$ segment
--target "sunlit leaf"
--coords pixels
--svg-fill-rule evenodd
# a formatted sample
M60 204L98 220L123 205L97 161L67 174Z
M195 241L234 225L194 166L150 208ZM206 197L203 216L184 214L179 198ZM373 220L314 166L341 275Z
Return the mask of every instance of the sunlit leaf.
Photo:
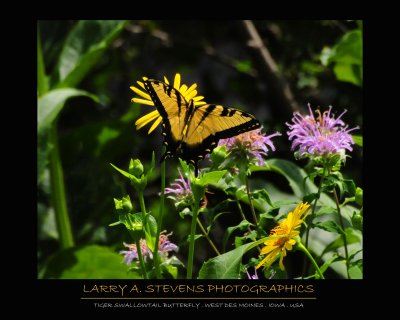
M240 279L240 268L242 257L246 251L253 243L248 243L237 248L224 254L220 255L205 262L201 268L199 272L199 279Z
M137 274L132 272L127 272L127 265L122 264L123 256L114 252L109 248L96 245L90 245L88 246L78 247L66 249L61 251L51 258L48 264L45 272L43 278L66 279L113 279L136 278L141 277Z
M82 96L86 96L92 99L97 102L99 101L96 96L85 91L72 88L64 88L50 91L38 99L37 114L38 128L38 132L50 126L64 106L66 101L67 100L72 97Z
M127 21L125 20L80 20L69 34L65 42L61 53L59 59L55 75L53 75L53 82L58 88L65 87L71 87L76 86L97 62L103 53L123 29Z

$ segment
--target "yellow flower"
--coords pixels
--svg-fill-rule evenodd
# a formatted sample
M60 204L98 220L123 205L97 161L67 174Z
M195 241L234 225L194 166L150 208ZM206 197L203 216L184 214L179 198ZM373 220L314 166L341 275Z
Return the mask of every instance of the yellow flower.
M180 92L187 102L193 100L195 106L206 104L206 102L201 100L205 98L202 96L197 96L197 84L195 83L189 87L183 83L181 86L181 77L178 72L175 76L173 86L176 89ZM161 122L162 118L157 110L151 112L140 118L135 122L136 128L138 130L153 121L154 121L148 132L149 135ZM136 87L132 86L130 88L137 94L143 98L134 98L130 101L137 103L155 107L154 104L148 93ZM137 84L143 89L145 88L143 82L137 81ZM164 82L169 84L168 80L164 75ZM144 81L148 79L147 77L143 77Z
M286 219L279 223L279 225L272 229L270 233L270 237L264 243L265 245L259 254L267 256L257 265L256 269L265 264L265 268L269 268L279 255L280 254L279 266L281 270L285 270L283 263L283 259L286 255L286 250L291 250L296 241L294 238L299 235L299 228L306 217L310 212L309 210L310 204L301 202L293 211L289 213Z

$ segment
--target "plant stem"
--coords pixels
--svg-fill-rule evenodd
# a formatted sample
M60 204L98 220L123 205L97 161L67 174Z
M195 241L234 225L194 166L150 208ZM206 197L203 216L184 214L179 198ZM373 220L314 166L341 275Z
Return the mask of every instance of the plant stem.
M307 256L314 266L317 272L321 279L325 279L321 271L320 270L318 265L314 259L311 254L305 246L299 241L297 243L297 247L307 255L305 256Z
M191 232L190 233L189 253L187 271L187 279L192 279L193 262L194 256L195 233L196 229L196 225L199 207L199 200L195 198L194 200L194 204L192 212Z
M308 248L309 233L311 228L311 224L314 217L315 212L317 203L320 197L321 192L323 183L325 178L325 175L326 167L324 166L323 172L319 185L316 198L315 197L313 208L312 206L312 211L308 220L309 220L309 223L307 224L306 237L305 242L305 246Z
M311 213L309 218L308 219L307 229L306 230L305 247L308 248L309 236L310 231L312 222L313 221L317 203L320 197L321 192L323 183L325 178L326 167L324 164L322 176L319 184L316 198L315 198ZM304 276L307 268L307 260L304 260L302 275Z
M255 211L252 201L251 196L248 177L247 174L245 177L246 189L249 201L249 203L253 218L256 228L258 234L258 222Z
M236 196L235 199L235 200L239 209L239 211L243 220L247 221L246 217L245 216L242 208L238 199L237 198ZM249 225L247 228L250 234L252 230L251 229ZM257 248L260 253L261 251L261 249L258 245Z
M162 161L161 166L161 192L160 203L159 214L157 224L157 233L154 252L153 256L154 258L154 263L156 275L157 279L161 279L161 274L159 265L160 265L158 250L159 244L159 236L160 236L163 217L164 206L165 194L165 161Z
M210 245L213 249L217 255L220 255L220 253L213 242L209 237L207 232L206 231L199 218L197 218L197 223L199 226L204 235L208 241Z
M348 252L346 235L344 229L344 224L341 212L339 201L337 194L336 189L334 189L334 196L338 214L339 220L340 225L343 231L342 238L343 236L343 241L345 253L346 263L347 274L348 278L350 278L349 273L349 265Z
M140 241L139 237L133 237L135 238L135 242L139 259L143 275L143 278L145 279L149 278L147 276L146 267L145 269L145 264L142 252L141 250Z
M57 128L57 119L55 119L49 131L49 142L52 146L49 157L49 163L51 186L51 192L52 200L55 212L56 222L60 240L61 247L64 249L74 246L74 244L66 201L65 192L63 172L59 152Z
M142 214L143 214L144 220L144 229L148 231L149 230L148 223L148 218L145 205L144 196L143 191L139 191L139 202ZM144 262L143 257L141 251L140 242L140 238L139 240L136 236L134 237L140 262L143 273L144 280L145 279L147 279L147 271L146 271Z

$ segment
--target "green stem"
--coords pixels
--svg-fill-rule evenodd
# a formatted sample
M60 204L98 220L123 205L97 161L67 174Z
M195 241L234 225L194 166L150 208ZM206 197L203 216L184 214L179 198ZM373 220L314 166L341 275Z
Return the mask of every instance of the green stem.
M147 214L145 204L143 191L139 191L139 202L141 210L142 213L145 220L147 219Z
M193 262L194 256L195 233L196 229L196 225L199 207L199 203L198 199L194 198L194 204L192 212L191 232L190 233L189 253L187 271L187 279L192 279Z
M345 253L346 263L347 274L348 278L350 278L349 273L349 265L348 252L346 235L344 231L344 224L341 212L339 201L337 194L336 189L334 189L334 196L338 214L340 225L343 231L342 238L343 236L343 241Z
M144 228L148 233L148 217L145 205L144 196L143 191L139 191L139 202L142 214L143 214L144 220ZM140 261L144 279L147 279L147 271L146 271L144 262L142 256L142 261ZM136 244L139 240L139 247L137 244L137 247L139 259L140 260L141 250L140 243L140 239L138 240L135 236L135 240Z
M309 259L311 261L315 268L317 272L321 279L325 279L321 271L320 270L318 265L314 259L311 254L305 246L299 241L297 241L297 245L298 249L299 249L304 252Z
M139 237L133 237L135 238L135 242L139 259L142 271L143 277L144 279L148 279L147 274L145 266L145 264L141 248L140 241Z
M245 216L242 208L238 199L236 197L235 200L237 204L240 214L243 220L247 221L246 217Z
M321 192L323 183L325 178L326 167L324 166L323 172L319 185L316 198L315 197L313 208L312 206L312 211L308 220L309 220L307 227L306 234L305 245L308 249L309 233L311 228L311 224L314 218L314 215L316 208L317 203L320 197Z
M305 247L308 248L309 236L310 231L312 222L315 216L315 212L318 200L319 200L322 189L322 186L325 178L326 168L325 164L324 164L322 176L320 180L316 197L313 204L312 211L308 219L305 242ZM307 267L307 260L304 260L302 275L303 276L305 275Z
M236 196L235 199L235 200L237 204L239 211L243 220L247 221L246 217L245 216L242 208L238 199L237 198ZM252 230L251 229L249 225L247 228L250 234ZM261 252L261 249L258 245L257 247L259 252Z
M55 212L56 222L62 248L65 249L74 246L74 244L66 201L65 192L63 172L59 152L57 128L57 118L53 123L49 131L49 142L52 146L49 159L50 165L50 170L51 190L52 200Z
M161 274L159 265L160 265L158 250L159 244L159 236L160 236L163 217L164 206L165 194L165 162L164 160L161 164L161 192L160 203L159 214L157 224L157 233L154 252L153 256L154 258L154 263L156 275L157 279L161 279Z
M257 233L257 234L260 238L258 222L255 211L252 201L251 196L248 177L246 174L245 179L246 186L246 190L248 197L249 203L252 214L256 229Z
M209 237L207 232L206 231L199 218L197 218L197 224L198 224L200 228L210 245L213 249L217 255L221 255L220 253L213 242Z

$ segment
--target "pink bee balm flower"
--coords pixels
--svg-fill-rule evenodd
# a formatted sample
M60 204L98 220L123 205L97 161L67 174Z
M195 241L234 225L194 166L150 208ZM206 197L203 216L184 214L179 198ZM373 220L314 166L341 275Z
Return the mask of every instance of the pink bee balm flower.
M254 161L260 166L266 165L264 161L263 156L267 156L269 150L268 147L273 151L275 151L275 148L272 142L271 138L282 135L278 132L267 136L261 132L261 128L243 133L231 138L225 139L221 139L218 144L218 146L225 145L228 152L232 154L244 155L250 161Z
M340 119L347 110L346 110L336 119L331 113L332 108L330 105L329 109L321 114L319 110L315 111L318 115L316 119L309 104L309 114L304 116L297 112L294 113L291 124L286 123L290 130L287 133L292 143L291 149L294 150L298 147L299 155L303 155L306 153L316 156L344 153L345 149L352 151L352 146L354 142L350 132L359 128L359 126L348 130L348 126Z

